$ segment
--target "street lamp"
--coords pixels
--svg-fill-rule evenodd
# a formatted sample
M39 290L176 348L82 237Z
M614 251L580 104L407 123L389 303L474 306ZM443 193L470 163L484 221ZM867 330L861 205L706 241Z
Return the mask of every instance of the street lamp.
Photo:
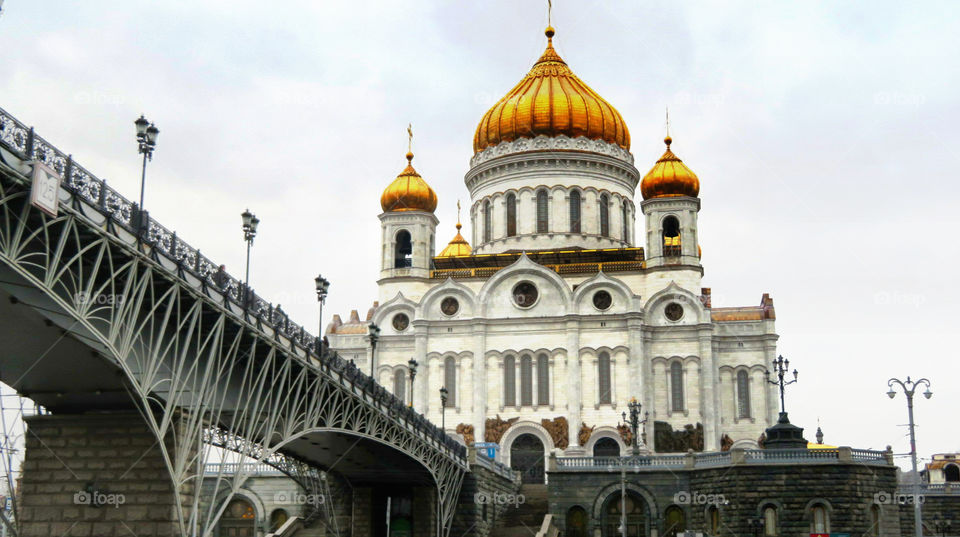
M371 322L368 326L368 334L371 346L371 377L376 378L375 371L375 354L376 346L381 330L377 325Z
M905 382L892 377L888 382L889 390L887 394L891 399L895 398L897 392L893 389L896 384L904 391L907 399L912 469L914 476L914 495L913 500L915 533L916 537L922 537L923 533L922 526L921 505L919 500L919 493L920 483L917 468L917 458L913 409L913 397L917 386L925 386L924 397L930 399L932 395L930 388L930 381L924 378L914 381L908 376Z
M323 338L322 308L325 303L330 285L330 281L322 277L322 275L318 275L315 279L315 286L320 309L319 314L320 318L319 323L319 328L318 337Z
M445 409L447 405L448 397L448 391L445 386L440 388L441 407L442 417L442 430L446 433L445 426Z
M762 528L764 524L762 520L758 517L753 517L748 520L748 526L752 529L754 537L759 537Z
M155 148L159 129L142 115L135 121L136 131L136 138L138 142L138 150L143 156L140 199L139 210L142 214L144 201L145 181L145 173L147 160L152 160L152 154ZM138 226L142 226L142 218L138 213Z
M629 422L625 411L622 415L624 422L629 424L632 432L631 444L632 448L632 454L635 456L639 455L639 448L638 444L639 430L640 425L647 423L647 415L643 421L639 420L640 413L642 406L635 398L631 398L627 405L629 412Z
M418 363L415 359L411 358L408 362L408 366L410 379L410 407L413 408L414 394L414 381L416 374Z
M948 518L944 519L941 514L937 514L933 521L935 531L940 534L941 537L946 537L946 533L950 530L952 524L952 520Z
M769 370L765 370L765 378L768 383L775 385L779 385L780 398L781 402L781 414L785 414L785 386L792 384L797 382L798 373L796 369L793 370L793 380L787 381L784 380L785 375L789 370L789 359L784 359L782 355L772 362L774 370L777 375L777 380L771 380Z
M252 244L257 232L257 228L260 220L252 213L247 209L241 214L242 220L242 228L245 240L247 244L246 261L245 287L244 294L244 306L247 306L249 290L250 262L250 254Z

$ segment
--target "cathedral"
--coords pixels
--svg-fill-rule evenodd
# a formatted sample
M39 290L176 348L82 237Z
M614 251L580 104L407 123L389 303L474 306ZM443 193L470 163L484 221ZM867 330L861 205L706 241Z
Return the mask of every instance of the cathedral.
M336 315L325 331L331 349L355 363L432 421L469 443L487 442L506 465L530 454L541 461L551 453L598 455L624 453L632 439L626 411L631 400L640 403L641 434L636 440L644 453L753 447L778 414L775 389L764 376L777 351L773 300L765 293L754 306L713 308L710 289L701 287L703 272L698 234L699 178L673 151L669 134L662 154L644 176L635 166L627 123L611 104L575 75L553 47L554 28L546 28L546 50L519 83L482 116L473 137L474 153L464 179L469 195L470 241L463 236L458 216L454 237L437 253L437 195L414 167L414 154L407 152L407 166L382 193L379 297L363 319L355 310L346 322ZM635 200L638 185L643 201Z

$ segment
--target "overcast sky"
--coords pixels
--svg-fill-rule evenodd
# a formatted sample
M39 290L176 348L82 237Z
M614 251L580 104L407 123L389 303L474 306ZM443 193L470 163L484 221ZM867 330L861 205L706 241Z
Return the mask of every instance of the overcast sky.
M722 1L689 3L559 0L554 3L555 47L578 75L620 110L630 127L637 167L644 174L662 152L664 108L670 106L674 150L702 179L700 229L706 286L713 288L714 306L756 305L765 291L775 298L780 352L800 370L800 381L786 395L791 417L812 439L819 418L827 443L907 452L905 400L886 398L888 377L928 376L936 395L916 403L920 454L960 450L957 432L957 307L960 297L956 280L960 149L959 4L954 2L772 3ZM405 166L407 122L413 122L415 166L439 194L438 249L453 236L457 200L470 201L464 183L475 127L484 112L523 76L544 48L545 2L539 0L360 2L193 0L154 2L6 0L0 22L0 105L132 200L138 197L140 168L132 122L142 112L160 128L158 147L147 174L146 207L155 218L238 277L243 273L244 251L239 215L246 206L263 220L253 250L252 286L310 328L318 324L313 279L319 271L333 282L324 317L369 308L377 293L380 192Z

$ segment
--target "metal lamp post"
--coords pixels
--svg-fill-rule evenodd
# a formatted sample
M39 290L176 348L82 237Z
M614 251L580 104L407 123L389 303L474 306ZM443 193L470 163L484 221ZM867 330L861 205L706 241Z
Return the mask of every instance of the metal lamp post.
M322 275L318 275L315 279L315 286L317 295L317 299L319 303L319 326L318 337L323 338L323 329L322 314L323 306L328 295L328 291L330 286L330 281L322 277Z
M376 378L375 371L375 354L377 342L381 331L377 325L371 322L368 326L368 335L371 346L371 377Z
M952 520L948 518L944 519L939 513L933 521L935 531L940 534L941 537L946 537L947 531L949 531L952 525Z
M250 268L250 256L252 244L257 232L257 228L260 221L256 216L247 209L241 214L242 220L242 228L245 240L247 244L244 298L244 306L248 304Z
M642 422L639 418L642 406L635 398L630 398L632 399L628 402L629 418L628 422L626 411L622 413L623 420L630 426L632 433L631 443L632 453L635 456L639 455L639 447L638 443L639 435L639 428L641 424L645 424L647 421L646 417Z
M145 174L147 161L152 159L152 155L155 148L159 129L142 115L135 121L136 131L136 138L138 142L138 151L143 157L140 198L138 220L138 226L142 226L142 219L139 215L143 212L145 184Z
M441 407L442 419L442 430L446 433L445 426L445 409L447 405L448 397L448 391L445 386L440 388Z
M774 385L779 385L779 389L781 405L781 414L785 414L785 386L792 384L797 382L798 374L796 369L793 370L793 380L785 381L784 377L789 370L789 359L784 359L782 355L772 362L775 372L777 376L777 380L771 380L769 371L765 369L765 377L767 382Z
M414 400L414 381L418 364L416 360L411 358L408 362L409 375L410 379L410 401L409 405L412 409Z
M917 386L926 386L923 396L929 400L932 395L930 388L930 381L924 378L914 381L908 376L905 382L892 377L888 382L889 390L887 394L891 399L895 398L897 392L894 389L894 385L898 385L904 392L907 399L912 470L914 475L914 520L916 537L922 537L923 533L922 525L921 506L919 499L919 492L920 482L917 467L917 455L915 437L915 429L913 407L913 397Z
M759 537L761 530L763 527L763 521L759 518L753 517L748 520L748 525L752 530L754 536Z

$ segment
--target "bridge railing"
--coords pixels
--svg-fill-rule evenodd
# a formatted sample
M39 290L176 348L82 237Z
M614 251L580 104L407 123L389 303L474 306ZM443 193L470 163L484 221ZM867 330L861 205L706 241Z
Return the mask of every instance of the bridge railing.
M242 472L246 475L253 476L267 475L276 476L281 476L286 475L280 470L266 463L206 463L204 466L204 476L210 476L221 475L230 476Z
M651 470L681 468L706 468L739 464L806 464L829 463L855 463L873 465L889 465L888 452L845 448L838 449L789 449L783 450L739 449L723 452L689 453L685 454L654 454L633 456L581 457L556 457L555 472L583 472L614 471L624 467L634 470L647 469Z
M279 341L288 345L309 361L361 391L357 393L411 427L426 441L462 459L466 459L466 448L406 405L355 366L324 348L319 339L291 320L282 309L257 295L240 280L226 273L224 266L214 262L151 217L143 210L73 160L72 156L62 152L0 107L0 145L24 161L40 161L55 170L62 178L61 187L74 196L73 206L79 205L78 199L95 208L107 220L107 229L119 227L137 239L138 250L166 268L174 276L193 286L198 285L212 298L211 292L222 296L227 310Z
M960 496L960 483L920 483L919 494L926 495L956 495ZM914 493L914 485L907 483L900 483L897 489L898 494L911 495Z

